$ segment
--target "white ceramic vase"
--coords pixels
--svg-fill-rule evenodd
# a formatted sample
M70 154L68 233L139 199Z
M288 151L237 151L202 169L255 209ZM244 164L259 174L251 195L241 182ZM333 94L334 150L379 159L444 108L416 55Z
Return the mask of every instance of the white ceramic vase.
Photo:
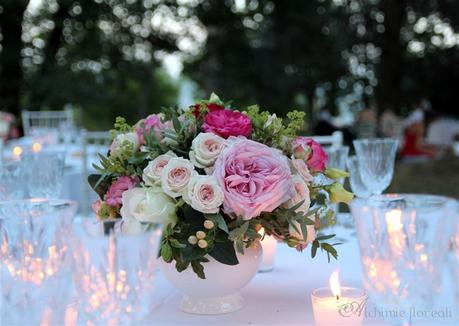
M257 242L249 248L245 249L244 255L237 253L239 264L232 266L219 263L211 257L207 257L210 261L207 263L203 263L206 279L199 279L190 267L180 273L176 269L174 263L166 263L161 260L160 267L162 272L168 280L173 286L184 294L180 306L181 310L188 313L209 315L229 313L238 310L243 307L244 301L239 292L256 274L259 268L262 257L262 249L260 244Z

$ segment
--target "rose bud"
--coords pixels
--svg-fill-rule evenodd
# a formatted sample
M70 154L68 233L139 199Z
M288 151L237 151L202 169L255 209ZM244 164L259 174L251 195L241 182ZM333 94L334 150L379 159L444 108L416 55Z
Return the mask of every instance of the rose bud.
M189 243L193 245L197 244L198 240L197 237L192 235L193 236L189 236L188 241Z
M197 231L196 234L197 239L201 240L205 238L206 237L206 233L202 231Z
M209 230L214 228L214 226L215 226L213 221L209 220L205 220L204 223L204 227Z
M208 245L207 241L205 240L200 240L198 241L198 245L201 249L205 249Z

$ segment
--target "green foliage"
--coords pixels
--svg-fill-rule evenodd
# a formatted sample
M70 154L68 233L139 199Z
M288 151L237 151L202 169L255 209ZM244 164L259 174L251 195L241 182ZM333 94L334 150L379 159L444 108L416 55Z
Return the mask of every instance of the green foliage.
M182 204L178 212L179 222L174 228L169 224L164 231L161 243L160 255L164 261L169 262L175 261L176 267L179 272L183 271L190 266L197 276L203 279L205 278L204 268L202 264L208 262L207 255L211 256L220 263L228 265L234 265L238 264L234 244L228 237L228 226L223 216L219 214L214 214L208 215L197 211L187 204ZM195 236L198 231L206 233L204 239L207 243L207 247L201 248L196 244L190 243L188 240L190 236ZM204 220L213 220L215 227L209 230L204 228Z
M274 114L271 115L269 111L261 111L257 105L248 106L246 113L251 119L253 128L252 135L252 139L260 142L280 149L289 152L291 143L298 133L303 127L305 114L304 112L294 111L288 112L286 119L278 117Z

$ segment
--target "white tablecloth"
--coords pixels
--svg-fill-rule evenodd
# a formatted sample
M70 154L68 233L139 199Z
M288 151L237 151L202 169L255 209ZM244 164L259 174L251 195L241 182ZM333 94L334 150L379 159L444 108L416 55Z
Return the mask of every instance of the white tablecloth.
M240 310L229 314L213 316L203 316L187 314L178 309L182 294L170 286L162 275L158 274L157 287L157 294L162 302L151 314L145 322L149 324L162 325L308 325L313 324L313 319L310 295L313 290L320 287L328 287L329 277L334 270L339 269L341 285L362 288L362 272L357 241L353 229L339 227L335 227L334 233L347 241L339 249L339 260L332 260L329 264L325 253L318 253L315 259L311 259L309 248L301 253L284 245L278 245L275 270L268 273L260 273L241 291L245 301L245 306ZM454 289L457 285L458 280L452 281L452 273L445 268L444 283L444 289L436 303L436 307L431 309L450 309L453 317L447 318L438 318L433 320L421 319L412 319L413 324L427 324L431 325L452 324L459 324L459 312L457 298L455 298ZM390 324L390 322L379 318L365 318L365 324L372 325Z

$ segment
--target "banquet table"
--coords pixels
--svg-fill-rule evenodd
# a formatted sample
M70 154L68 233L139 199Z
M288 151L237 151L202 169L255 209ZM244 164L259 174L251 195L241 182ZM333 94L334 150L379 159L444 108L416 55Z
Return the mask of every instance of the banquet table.
M346 286L362 288L362 273L357 239L353 228L350 224L350 216L341 214L340 218L347 221L347 227L336 226L330 231L337 234L338 238L344 242L339 248L339 259L328 262L326 254L319 251L316 257L312 260L309 248L300 253L282 244L278 245L275 268L272 272L264 273L258 273L252 281L241 291L245 301L245 306L240 310L232 313L221 315L193 315L182 312L179 308L181 294L170 286L165 279L159 272L156 284L157 289L158 305L144 322L145 324L164 325L314 325L310 295L313 290L320 287L328 287L329 277L334 270L339 269L341 286ZM459 314L457 293L458 279L453 280L452 273L445 267L443 290L432 309L442 309L446 312L450 310L450 316L446 318L412 318L412 324L435 325L457 325L459 321ZM382 319L380 313L376 312L370 302L367 306L367 315L364 320L365 325L391 325L394 321Z

